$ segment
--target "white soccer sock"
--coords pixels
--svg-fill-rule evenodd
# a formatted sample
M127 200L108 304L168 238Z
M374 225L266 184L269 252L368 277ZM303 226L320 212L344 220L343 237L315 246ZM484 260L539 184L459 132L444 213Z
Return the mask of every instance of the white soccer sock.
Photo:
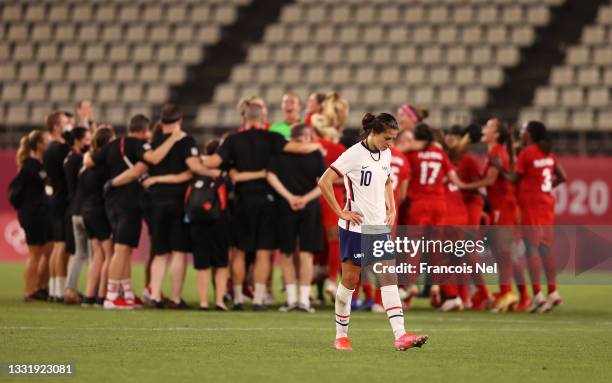
M118 298L119 289L120 285L120 282L116 280L112 280L108 279L108 285L107 290L106 299L110 301L113 301Z
M311 286L309 285L300 285L299 288L299 303L304 307L309 308L310 306L310 298Z
M49 294L51 297L55 297L56 295L56 278L54 277L50 277L49 280Z
M63 299L65 290L66 284L66 277L56 277L56 296Z
M125 279L120 281L121 287L123 291L123 295L126 300L134 300L135 296L131 285L131 280L129 279Z
M243 285L241 284L234 284L233 286L234 304L242 304L243 302Z
M264 300L266 293L266 285L257 283L255 285L253 304L258 305L263 305Z
M397 285L381 286L381 291L382 301L396 340L397 339L406 333L404 323L402 304L399 294L399 290Z
M291 283L293 284L288 284L285 286L287 297L287 302L288 306L292 306L296 305L297 301L297 287L295 283Z
M350 290L345 287L341 282L338 286L336 293L335 308L336 334L336 339L346 337L348 336L348 330L351 308L351 301L354 290Z

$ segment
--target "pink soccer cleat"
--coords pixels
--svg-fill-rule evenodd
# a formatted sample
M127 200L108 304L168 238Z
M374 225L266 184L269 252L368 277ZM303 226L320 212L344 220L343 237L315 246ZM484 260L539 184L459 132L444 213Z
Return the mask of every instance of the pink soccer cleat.
M397 351L404 351L411 348L417 347L421 347L428 342L428 335L418 335L406 333L394 342L394 346Z

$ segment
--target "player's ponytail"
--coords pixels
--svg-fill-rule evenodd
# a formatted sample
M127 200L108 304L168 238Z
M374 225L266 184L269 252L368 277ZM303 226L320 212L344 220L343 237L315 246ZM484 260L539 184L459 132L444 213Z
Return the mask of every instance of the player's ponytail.
M540 149L540 150L546 154L550 153L552 149L552 143L550 138L548 134L546 126L540 121L529 121L527 124L526 129L529 134L531 141L537 145Z
M38 146L44 139L44 132L40 130L33 130L27 135L23 136L20 140L19 147L16 156L16 162L19 169L23 166L24 161L30 156L32 152L36 150Z
M364 131L368 133L372 132L378 134L382 133L389 129L399 130L399 127L395 117L388 113L381 113L374 115L370 113L366 113L362 120L362 126Z
M514 164L514 157L515 159L514 147L513 130L511 125L506 122L499 119L494 119L497 123L497 130L498 136L497 143L504 145L508 154L511 166L515 165Z

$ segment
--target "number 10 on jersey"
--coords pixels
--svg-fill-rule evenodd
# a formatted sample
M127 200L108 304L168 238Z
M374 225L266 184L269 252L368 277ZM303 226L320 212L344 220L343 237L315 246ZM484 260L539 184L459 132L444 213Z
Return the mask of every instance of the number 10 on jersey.
M361 170L360 185L361 186L369 186L371 182L372 174L373 173L369 170Z

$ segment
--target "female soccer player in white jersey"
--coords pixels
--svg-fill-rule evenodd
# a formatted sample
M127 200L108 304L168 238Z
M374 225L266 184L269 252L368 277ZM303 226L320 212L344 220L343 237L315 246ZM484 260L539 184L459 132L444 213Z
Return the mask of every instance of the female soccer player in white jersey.
M391 179L391 152L389 148L398 134L398 125L396 119L390 114L382 113L375 116L367 112L362 121L365 138L347 150L328 168L319 181L322 194L338 217L340 248L342 263L342 278L336 293L335 309L336 335L334 346L337 350L351 350L348 334L352 294L359 280L361 269L372 256L372 245L375 240L390 240L389 226L394 224L396 212ZM394 346L396 350L401 351L414 347L420 347L427 342L429 336L409 334L405 331L402 307L395 274L377 275L381 287L382 301L393 331L395 339ZM340 207L334 196L333 184L339 177L343 177L346 190L347 200L344 210ZM386 265L395 265L394 254L386 253L376 260Z

